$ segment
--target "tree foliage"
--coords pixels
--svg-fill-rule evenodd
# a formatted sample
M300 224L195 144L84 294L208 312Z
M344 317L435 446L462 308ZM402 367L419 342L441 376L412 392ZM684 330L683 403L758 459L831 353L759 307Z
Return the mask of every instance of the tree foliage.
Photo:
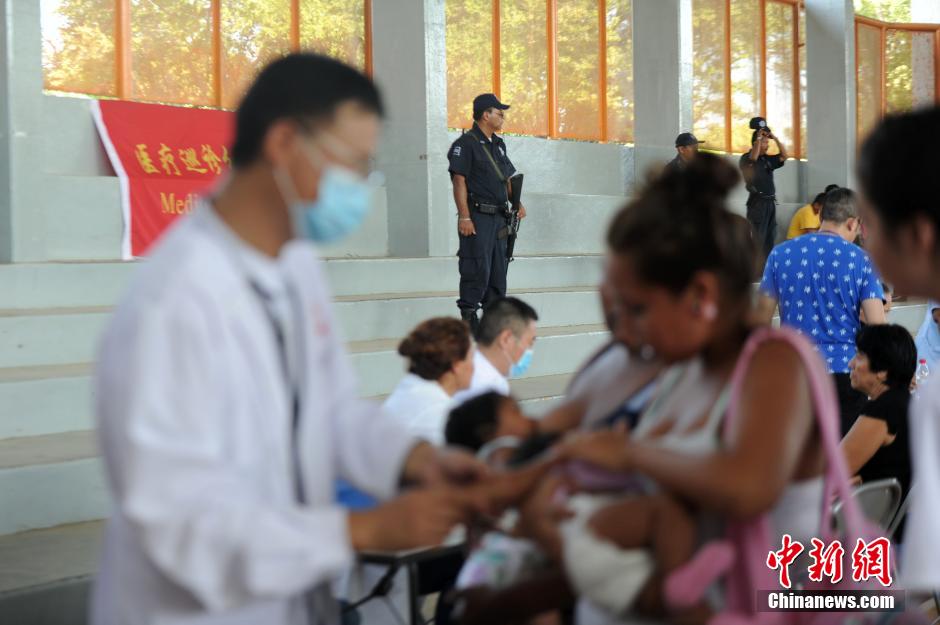
M212 105L215 97L211 5L210 0L131 0L129 51L131 82L127 96L133 99L162 102ZM43 14L54 16L58 29L44 23L43 42L43 63L46 89L117 97L115 23L115 0L43 0ZM221 3L221 96L224 107L235 107L246 86L265 63L290 49L290 0L241 0ZM364 0L301 0L300 25L301 47L316 49L364 68Z
M546 0L500 0L499 50L500 97L512 107L507 114L506 131L536 135L561 135L594 140L600 139L600 99L606 97L608 138L619 141L633 140L632 14L630 0L608 0L606 4L606 32L607 92L601 94L600 19L597 0L567 0L556 4L555 24L557 127L549 129L549 45L547 29L548 7ZM450 0L446 3L448 84L448 122L451 127L468 127L470 123L470 104L474 96L494 89L493 73L492 0Z

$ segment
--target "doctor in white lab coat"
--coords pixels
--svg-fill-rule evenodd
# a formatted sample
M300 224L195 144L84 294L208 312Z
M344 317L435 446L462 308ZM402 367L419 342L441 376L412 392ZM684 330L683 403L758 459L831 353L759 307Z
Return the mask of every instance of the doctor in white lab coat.
M92 623L99 625L281 625L335 623L339 617L327 584L353 564L356 550L409 548L439 542L454 526L482 508L463 492L446 488L448 481L474 479L482 470L470 456L433 448L381 413L377 406L360 400L331 306L331 296L313 242L333 242L356 228L368 209L370 192L364 178L380 131L381 100L372 82L352 68L321 56L297 53L276 62L262 72L238 109L231 176L218 193L171 229L140 268L103 337L96 379L98 428L114 505L107 527L100 571L92 599ZM351 513L333 503L334 481L340 477L383 499L394 495L401 484L425 484L373 510Z

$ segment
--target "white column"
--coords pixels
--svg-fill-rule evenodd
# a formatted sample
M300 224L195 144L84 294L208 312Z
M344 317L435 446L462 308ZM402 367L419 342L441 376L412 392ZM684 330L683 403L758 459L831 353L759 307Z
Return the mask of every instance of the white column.
M383 142L378 155L378 167L387 174L389 253L394 256L440 256L454 253L449 244L450 229L456 227L447 173L446 66L444 0L385 0L373 3L373 57L374 77L382 91L387 110L387 120Z
M807 90L807 126L809 191L821 190L829 183L852 185L856 149L856 87L855 64L854 9L851 0L806 0Z
M41 59L40 3L14 0L0 0L3 11L0 17L0 137L0 262L45 260L44 215L39 197L42 191L41 146L40 135L43 81Z
M635 0L633 10L635 129L635 166L638 179L642 178L650 166L671 159L675 156L674 142L678 133L692 131L692 33L691 0Z

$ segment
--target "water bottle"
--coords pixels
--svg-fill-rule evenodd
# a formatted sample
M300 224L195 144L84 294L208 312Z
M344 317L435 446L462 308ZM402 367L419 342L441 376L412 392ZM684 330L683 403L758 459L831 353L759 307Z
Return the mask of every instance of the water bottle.
M918 366L916 370L914 395L919 396L920 389L930 374L926 359L920 359L918 362Z

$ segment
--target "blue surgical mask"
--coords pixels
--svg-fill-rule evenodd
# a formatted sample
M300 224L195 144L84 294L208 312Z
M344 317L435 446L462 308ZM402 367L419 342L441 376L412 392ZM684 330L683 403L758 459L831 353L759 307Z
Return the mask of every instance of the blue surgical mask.
M525 351L518 361L511 365L509 377L512 378L517 378L523 376L528 370L532 362L534 354L534 350L531 348Z
M288 206L297 236L309 239L318 243L327 244L337 242L359 228L371 208L371 189L369 183L353 172L345 168L327 164L322 171L318 189L318 198L312 201L300 199L288 173L282 169L275 169L275 179Z
M353 172L336 166L327 166L323 171L319 185L317 200L297 206L292 212L300 217L300 229L299 234L316 242L325 244L335 242L344 238L359 228L369 211L371 204L371 194L369 185Z

